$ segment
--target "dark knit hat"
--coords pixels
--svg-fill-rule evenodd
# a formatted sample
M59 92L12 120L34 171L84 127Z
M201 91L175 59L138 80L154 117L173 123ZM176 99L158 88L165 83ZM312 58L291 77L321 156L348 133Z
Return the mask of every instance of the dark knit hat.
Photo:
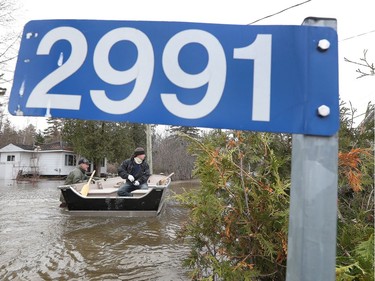
M83 163L89 165L90 164L88 160L84 158L81 158L78 163L79 165Z
M134 151L133 156L136 157L136 156L145 154L145 150L141 147L137 147Z

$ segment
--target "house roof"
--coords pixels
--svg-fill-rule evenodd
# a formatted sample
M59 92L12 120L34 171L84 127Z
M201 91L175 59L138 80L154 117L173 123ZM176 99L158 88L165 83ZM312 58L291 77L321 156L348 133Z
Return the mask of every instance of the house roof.
M73 151L72 147L68 145L68 143L60 141L58 142L54 142L46 144L40 145L41 150L68 150Z
M13 144L16 146L24 150L33 150L34 148L34 146L32 145L16 144Z
M34 145L16 144L9 144L1 148L0 147L0 151L3 150L7 150L11 149L12 151L16 147L20 148L22 150L29 151L33 151L38 148L40 148L39 152L40 151L59 150L63 150L72 151L73 153L73 148L66 143L67 142L58 141L56 142L49 143L47 144L43 144L38 146ZM4 149L7 148L9 149Z

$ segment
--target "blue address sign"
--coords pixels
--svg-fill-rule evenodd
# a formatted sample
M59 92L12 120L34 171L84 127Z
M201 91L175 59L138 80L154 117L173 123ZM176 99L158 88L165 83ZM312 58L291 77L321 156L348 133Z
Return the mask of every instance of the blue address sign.
M40 20L27 23L24 29L9 104L9 112L14 115L53 117L173 125L318 135L332 135L337 132L339 125L337 34L335 30L327 27L297 26L255 26L170 22L75 20Z

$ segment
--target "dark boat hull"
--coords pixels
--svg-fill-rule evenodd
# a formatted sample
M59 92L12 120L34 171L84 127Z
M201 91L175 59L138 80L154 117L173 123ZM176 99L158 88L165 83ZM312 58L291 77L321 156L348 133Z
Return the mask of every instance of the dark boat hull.
M100 210L109 211L127 211L132 210L139 211L143 210L147 211L157 211L164 193L165 189L153 189L146 195L140 198L128 197L116 197L88 198L90 197L84 198L82 197L71 189L72 188L66 187L68 188L61 188L61 191L67 204L67 208L70 210L75 210L96 211Z
M92 187L87 196L83 196L79 191L82 185L64 185L59 187L66 203L66 209L71 213L82 214L86 215L91 214L106 214L148 216L158 215L162 210L167 191L170 183L170 178L163 184L157 184L164 177L158 175L151 178L155 181L150 183L149 184L149 190L136 190L134 196L135 197L121 197L117 195L117 191L119 184L117 178L100 183L100 189ZM117 181L116 188L113 187Z

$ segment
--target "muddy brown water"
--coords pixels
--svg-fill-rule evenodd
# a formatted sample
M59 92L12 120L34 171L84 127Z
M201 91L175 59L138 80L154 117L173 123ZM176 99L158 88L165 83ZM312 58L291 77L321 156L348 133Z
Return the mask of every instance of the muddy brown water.
M33 281L44 280L142 280L189 280L187 270L182 267L181 262L187 255L189 251L188 245L177 240L176 235L182 224L186 221L187 211L172 199L167 200L166 206L161 216L154 218L147 217L139 218L115 217L90 217L71 215L59 208L59 191L56 187L63 182L56 181L40 180L36 183L8 181L2 180L0 184L0 280L29 280ZM170 188L172 192L181 193L184 189L197 188L198 182L182 181L184 182L172 182Z

